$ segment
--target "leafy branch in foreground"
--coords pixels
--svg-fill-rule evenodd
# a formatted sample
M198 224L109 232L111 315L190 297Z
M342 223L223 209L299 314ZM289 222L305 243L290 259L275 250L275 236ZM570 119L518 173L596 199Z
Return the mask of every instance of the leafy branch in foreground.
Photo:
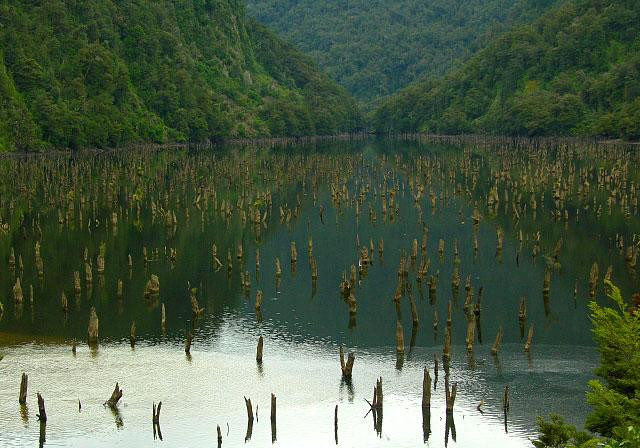
M564 422L560 416L552 415L549 422L539 417L540 437L532 443L538 448L553 447L575 447L636 448L640 447L640 307L636 304L628 306L623 299L619 289L607 279L605 285L610 299L615 303L615 307L603 307L594 302L590 303L591 316L594 337L601 357L600 364L595 373L600 379L590 381L586 400L594 409L585 422L586 429L605 438L605 440L593 437Z

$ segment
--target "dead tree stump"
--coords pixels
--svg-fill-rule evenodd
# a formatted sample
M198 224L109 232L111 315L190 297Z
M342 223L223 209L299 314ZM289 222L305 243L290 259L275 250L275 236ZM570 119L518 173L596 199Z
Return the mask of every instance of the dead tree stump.
M116 408L119 401L122 397L124 391L120 389L118 383L116 383L114 390L112 393L111 397L105 402L105 405L109 406L111 408Z
M26 373L23 373L21 379L19 398L19 404L24 405L26 404L27 393L28 381L28 377Z
M431 393L431 385L432 381L428 369L425 367L424 369L423 384L422 407L423 411L430 409Z
M160 413L162 404L161 400L156 407L155 401L153 404L153 410L152 421L154 425L159 425Z
M504 327L500 326L493 345L491 351L492 356L497 356L500 350L502 340L503 336L503 328Z
M529 329L527 340L525 344L524 351L529 353L531 346L534 333L534 328L533 324L532 324Z
M340 360L342 373L342 377L346 380L350 380L352 377L352 371L355 360L355 355L353 352L349 352L346 364L344 358L344 352L342 346L340 346Z
M260 336L258 342L256 356L256 360L258 364L261 364L262 363L263 353L263 336Z
M47 419L46 411L45 406L45 402L40 393L38 391L37 395L38 407L38 412L37 416L39 421L42 423L46 423Z
M457 392L457 383L454 383L450 390L449 383L449 375L446 375L445 378L446 405L446 413L452 416Z
M99 320L96 313L95 307L91 307L89 322L88 329L88 342L91 344L97 344L98 340L99 328Z

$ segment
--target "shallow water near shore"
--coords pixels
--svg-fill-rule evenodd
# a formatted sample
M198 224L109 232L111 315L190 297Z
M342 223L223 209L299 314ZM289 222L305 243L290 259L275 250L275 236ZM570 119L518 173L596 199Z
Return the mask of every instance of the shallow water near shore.
M448 178L449 167L463 166L460 147L383 140L268 149L232 149L219 153L192 152L183 149L140 155L104 154L77 160L64 155L47 162L35 160L5 161L2 170L17 169L24 175L45 168L53 182L65 179L63 187L47 187L44 179L35 179L38 188L27 198L17 179L5 178L2 220L12 224L0 242L0 261L9 259L11 249L23 259L23 271L2 261L0 283L5 309L0 328L0 446L14 447L42 445L59 447L162 446L211 446L217 442L216 425L220 425L224 446L335 446L334 409L338 404L338 447L481 446L528 447L537 434L536 417L558 413L580 426L590 410L585 400L586 384L598 362L588 315L587 279L594 260L604 269L612 264L613 279L627 296L639 284L612 243L618 233L631 240L639 224L613 214L595 220L584 211L581 223L550 219L551 204L513 222L510 211L492 215L480 205L492 180L490 156L479 153L478 188L468 195L454 193L456 185L466 180ZM412 239L420 240L428 226L429 275L438 280L437 293L430 293L426 280L411 280L412 287L397 308L393 302L398 266L410 254ZM255 187L273 193L273 207L254 197L251 202L267 216L259 231L234 211L229 217L219 213L221 197L242 210L240 192ZM459 386L452 423L446 419L442 354L448 303L453 305L451 381ZM370 266L358 272L355 290L357 313L351 316L340 294L340 283L352 264L357 266L359 249L384 239L384 253L371 252ZM74 294L73 271L83 272L85 247L92 260L103 242L106 249L105 272ZM466 351L465 280L468 276L483 301L475 322L473 353ZM417 205L408 182L420 157L435 161L427 187L438 199L420 198ZM428 420L421 409L423 368L428 367L433 378L434 356L441 362ZM384 408L381 431L376 431L368 403L378 377L384 378ZM549 258L559 238L563 238L562 267L554 271L549 296L541 294ZM341 380L339 346L357 354L351 383ZM100 320L100 343L96 349L85 344L90 309L94 307ZM396 185L394 217L382 215L379 198L384 185ZM42 441L35 392L43 394L49 417ZM104 405L117 381L125 393L116 413ZM152 404L162 401L161 438L153 438ZM178 223L170 228L151 212L155 207L174 210ZM248 439L244 397L251 398L258 415ZM306 244L311 235L318 268L318 282L312 282ZM17 404L22 371L30 375L27 407ZM160 278L160 296L145 299L145 285L152 273ZM35 270L34 239L40 241L45 268L41 278ZM270 394L277 396L277 431L273 435L269 418ZM403 324L405 354L396 355L396 320ZM195 287L203 316L193 319L189 288ZM505 332L499 357L491 356L491 346L500 326ZM13 303L13 288L18 276L25 291L24 304ZM541 230L542 254L531 257L532 234ZM506 384L510 389L510 411L505 421L501 401ZM258 366L255 358L258 336L264 336L264 361ZM217 192L206 209L198 197L208 187ZM457 265L463 280L457 296L450 281ZM530 353L522 350L531 324L536 328ZM351 198L335 202L336 185L343 185ZM294 267L289 260L290 243L296 241L299 257ZM504 247L496 254L496 226L504 231ZM526 322L517 321L522 297L528 302ZM70 202L75 202L72 219L57 220ZM186 332L194 334L190 357L184 354ZM254 310L256 291L265 293L260 313ZM136 348L129 346L129 329L136 321ZM414 325L408 296L415 301L419 323ZM475 226L470 216L480 206L484 218ZM278 207L293 211L291 219L278 218ZM224 267L212 264L212 243ZM94 196L94 205L82 205L81 195ZM282 276L276 277L274 258L282 262ZM68 311L60 309L62 291L68 298ZM28 226L39 218L40 237ZM161 304L166 307L167 323L161 326ZM117 295L117 280L123 280L124 296ZM233 267L229 272L224 261L231 252ZM412 276L423 255L410 263ZM118 225L109 223L112 212L118 213ZM255 267L256 249L260 250L260 270ZM73 339L79 341L76 355L70 350ZM439 253L438 240L445 240L444 254ZM34 287L33 304L28 299L29 285ZM251 286L240 285L246 271ZM50 206L62 195L64 206ZM239 242L245 255L235 257ZM606 304L602 289L595 298ZM353 206L359 194L363 205ZM139 191L141 200L129 199ZM403 160L393 160L399 150Z

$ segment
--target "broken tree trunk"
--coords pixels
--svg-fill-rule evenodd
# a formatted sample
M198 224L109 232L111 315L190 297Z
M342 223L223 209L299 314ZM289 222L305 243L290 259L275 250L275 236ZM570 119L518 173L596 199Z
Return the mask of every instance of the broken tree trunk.
M191 331L188 331L187 333L185 345L185 353L188 355L190 355L190 350L192 342L192 335Z
M95 307L91 307L89 323L88 328L88 340L90 344L95 344L98 342L99 322L96 312Z
M131 325L130 332L130 344L132 348L135 347L136 339L136 325L134 320Z
M28 383L28 377L26 373L23 373L21 379L19 398L19 402L22 406L26 404L27 393Z
M122 397L123 393L123 390L119 388L119 384L117 382L111 396L105 403L105 405L109 406L111 408L116 408L119 401Z
M352 371L355 360L355 355L353 352L349 352L346 364L344 358L344 352L342 346L340 346L340 360L341 364L342 376L345 380L350 380L352 377Z
M431 385L432 381L428 369L425 367L424 369L423 384L422 407L423 411L430 409L431 393Z
M450 415L453 414L454 407L457 391L457 383L454 383L450 390L449 383L449 375L446 375L445 378L446 403L446 413Z
M252 423L253 421L253 413L251 400L244 397L247 413L248 421Z
M505 388L504 393L503 406L503 410L505 414L508 413L510 407L509 394L509 385L506 385Z
M396 339L397 353L401 354L404 353L404 339L403 328L401 323L398 319L396 327Z
M531 347L534 331L534 327L533 324L532 324L529 329L527 340L525 344L524 350L525 352L529 352Z
M274 423L275 425L276 419L276 397L272 392L271 397L271 405L270 420L273 426Z
M260 336L258 342L256 356L256 360L258 364L262 364L263 352L263 336Z
M159 425L160 414L162 403L161 400L156 407L155 401L153 404L153 412L152 421L154 425Z
M37 394L38 408L38 412L37 416L39 421L46 424L47 418L44 400L39 392Z
M504 327L500 326L493 345L491 350L491 354L494 356L498 355L500 349L503 336L503 328Z

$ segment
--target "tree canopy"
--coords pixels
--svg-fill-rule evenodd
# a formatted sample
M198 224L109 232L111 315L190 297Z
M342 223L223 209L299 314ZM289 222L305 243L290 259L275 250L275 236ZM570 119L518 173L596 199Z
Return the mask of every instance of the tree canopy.
M536 136L543 135L586 135L640 139L640 2L632 0L566 0L531 24L514 29L495 39L460 68L451 72L441 80L425 79L412 85L383 103L373 114L373 125L377 131L418 131L438 133L485 133Z
M237 137L330 134L358 129L361 120L356 104L345 91L319 72L309 59L245 16L243 3L238 0L46 0L0 0L0 150L60 147L113 147L135 142L202 141L225 136ZM286 79L281 76L279 70L290 74Z

